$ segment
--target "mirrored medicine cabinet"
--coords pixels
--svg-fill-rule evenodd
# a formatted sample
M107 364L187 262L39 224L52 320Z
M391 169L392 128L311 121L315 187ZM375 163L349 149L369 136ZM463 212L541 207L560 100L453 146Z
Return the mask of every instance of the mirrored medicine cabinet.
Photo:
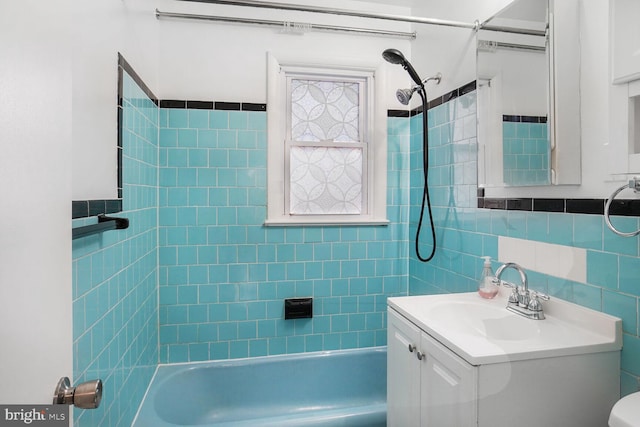
M515 0L484 23L477 35L478 169L478 183L490 196L492 190L511 188L511 196L515 189L522 187L579 184L581 180L579 70L580 66L578 0ZM526 196L526 189L522 188L521 194Z

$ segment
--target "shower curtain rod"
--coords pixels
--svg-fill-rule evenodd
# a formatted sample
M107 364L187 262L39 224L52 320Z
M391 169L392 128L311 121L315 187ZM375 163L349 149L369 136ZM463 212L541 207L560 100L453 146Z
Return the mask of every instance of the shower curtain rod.
M406 16L391 14L385 14L366 12L359 12L350 10L329 8L323 7L271 2L267 2L255 0L178 0L184 1L208 3L239 6L244 6L260 8L288 10L330 14L357 17L380 19L435 25L474 29L478 29L479 23L466 23L454 21Z
M260 0L177 0L182 1L206 3L272 9L297 11L319 13L386 20L432 25L479 30L498 31L518 34L535 35L545 35L545 31L532 30L508 27L496 26L492 26L488 24L488 20L482 23L477 20L471 23L430 18L367 12L361 12L350 10L329 8L325 7L262 1Z
M546 46L540 46L520 44L512 43L501 42L486 40L478 40L477 46L479 50L486 51L494 51L497 49L501 49L518 50L534 52L542 53L546 52Z
M286 21L265 20L208 15L167 12L163 12L156 9L156 16L158 19L163 18L171 18L201 20L234 23L263 25L283 28L284 30L292 33L303 32L314 30L344 32L405 38L416 39L416 32L402 32L361 28L315 24Z

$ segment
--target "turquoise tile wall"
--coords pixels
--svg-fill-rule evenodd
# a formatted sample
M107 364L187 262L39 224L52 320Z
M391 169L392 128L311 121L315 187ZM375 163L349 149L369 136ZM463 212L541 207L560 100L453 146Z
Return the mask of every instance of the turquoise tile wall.
M158 357L157 228L157 168L158 108L127 74L123 72L123 167L123 213L116 215L130 218L130 228L126 230L112 231L75 240L73 244L73 288L74 384L100 377L104 383L103 400L97 410L75 410L74 415L74 426L130 426L157 365ZM73 227L96 221L93 219L74 220Z
M389 118L388 188L387 193L389 226L315 227L263 227L266 211L266 112L177 109L160 109L159 234L160 363L183 362L386 345L386 297L407 294L408 261L407 252L409 123L407 119ZM314 298L314 319L284 320L284 298L309 296Z
M418 262L413 249L410 253L409 265L410 277L410 292L418 294L425 293L466 291L473 286L467 276L474 277L477 262L485 247L497 247L497 238L490 240L471 233L469 222L473 221L477 195L477 157L475 91L428 110L429 168L428 182L436 231L437 252L433 260L428 263ZM419 215L424 182L422 166L422 114L410 118L412 160L411 169L410 247L413 248ZM426 206L420 240L421 255L429 254L431 249L431 235Z
M504 121L503 126L503 158L504 182L509 185L546 185L550 182L549 171L549 152L548 129L546 123L511 122Z
M606 227L602 216L590 215L476 209L474 197L477 182L474 161L475 133L464 125L467 117L475 117L475 92L429 110L430 164L429 182L434 194L434 214L439 248L433 261L428 264L420 263L411 250L409 261L409 294L423 294L473 291L482 268L480 256L488 255L496 259L498 254L498 236L506 236L583 248L587 250L587 283L579 283L535 272L529 274L531 287L572 302L620 317L623 321L623 346L621 365L621 393L625 395L638 389L640 373L639 301L640 295L640 274L639 239L617 237ZM414 231L419 212L419 201L416 195L420 194L422 185L421 164L411 162L411 188L410 229ZM411 143L412 153L421 147L421 116L411 118ZM612 222L623 230L634 230L639 228L640 219L636 217L615 217ZM430 241L426 232L421 240L425 250L430 248Z

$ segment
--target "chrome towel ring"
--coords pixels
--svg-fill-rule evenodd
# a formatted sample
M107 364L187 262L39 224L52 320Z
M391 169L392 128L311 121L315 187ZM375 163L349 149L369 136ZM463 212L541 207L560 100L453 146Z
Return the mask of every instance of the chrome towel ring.
M633 237L640 234L640 229L633 232L622 232L616 229L612 224L609 217L610 216L609 211L611 203L616 196L622 191L628 188L633 189L635 193L640 193L640 178L634 177L626 184L622 186L615 190L607 200L604 210L604 218L607 225L615 234L625 237Z

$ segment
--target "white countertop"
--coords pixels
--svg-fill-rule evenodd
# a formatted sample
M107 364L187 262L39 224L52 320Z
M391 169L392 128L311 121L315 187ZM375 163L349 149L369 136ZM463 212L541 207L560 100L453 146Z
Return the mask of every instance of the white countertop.
M507 299L510 289L501 288L499 296L490 300L481 298L477 292L388 298L388 306L399 313L471 364L476 365L540 358L613 351L619 351L622 346L622 324L619 318L552 297L550 301L542 301L546 320L531 320L506 310Z

